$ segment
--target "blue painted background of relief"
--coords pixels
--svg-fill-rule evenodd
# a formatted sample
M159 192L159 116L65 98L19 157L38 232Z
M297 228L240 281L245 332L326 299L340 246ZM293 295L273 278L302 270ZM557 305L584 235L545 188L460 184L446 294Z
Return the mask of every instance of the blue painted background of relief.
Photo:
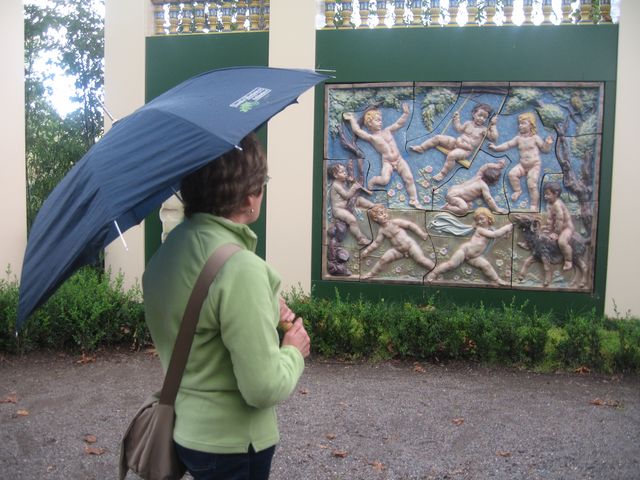
M434 284L468 286L495 286L501 288L546 288L590 291L593 287L593 273L603 90L601 84L399 84L329 85L326 90L324 223L325 253L323 278L362 281L385 252L393 247L388 239L364 258L362 253L366 246L358 243L348 228L337 235L330 197L333 180L327 171L338 162L349 168L350 176L367 186L369 180L381 172L382 158L369 142L356 136L342 113L352 111L359 120L367 108L377 104L385 128L401 118L404 104L408 104L409 114L405 125L393 133L394 140L414 179L421 208L411 208L406 184L396 170L387 185L372 185L370 191L359 190L356 196L387 207L391 218L403 218L419 226L429 237L425 240L409 229L407 233L436 266L450 259L454 252L468 241L470 237L439 232L431 228L436 217L451 217L460 224L472 227L475 208L489 206L481 197L471 202L468 213L455 215L445 209L447 192L455 185L472 179L483 165L503 160L505 164L500 179L488 188L501 213L494 211L493 231L511 222L515 228L511 234L492 240L483 254L499 277L500 283L488 279L486 273L466 262L428 281ZM575 264L570 270L562 270L562 263L549 264L547 273L535 250L525 244L522 223L545 225L548 207L543 198L543 187L549 182L559 182L562 186L561 198L571 214L576 232L588 248L581 255L582 272ZM454 128L453 114L459 112L461 124L471 119L473 107L479 104L489 104L497 118L497 138L493 143L487 137L462 166L459 162L440 182L433 179L443 166L446 154L435 148L417 154L409 148L438 135L461 136ZM543 142L549 136L552 144L549 153L540 152L541 170L538 185L540 200L532 206L525 177L519 179L523 194L514 202L507 174L519 161L520 151L515 147L499 153L490 149L489 144L499 145L518 135L518 116L525 112L535 113L537 133ZM424 283L431 271L406 256L390 263L366 281ZM372 241L378 234L379 226L368 217L366 208L350 206L362 234ZM338 256L343 270L335 271L330 267ZM526 261L529 265L526 272L521 272Z

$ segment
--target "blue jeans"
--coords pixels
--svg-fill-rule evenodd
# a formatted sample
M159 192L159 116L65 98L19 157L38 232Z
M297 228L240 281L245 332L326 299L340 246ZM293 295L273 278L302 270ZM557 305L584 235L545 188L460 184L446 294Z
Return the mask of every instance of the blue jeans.
M248 452L237 454L218 454L199 451L186 448L174 442L177 454L195 480L265 480L269 478L271 463L275 450L275 446L256 453L251 445Z

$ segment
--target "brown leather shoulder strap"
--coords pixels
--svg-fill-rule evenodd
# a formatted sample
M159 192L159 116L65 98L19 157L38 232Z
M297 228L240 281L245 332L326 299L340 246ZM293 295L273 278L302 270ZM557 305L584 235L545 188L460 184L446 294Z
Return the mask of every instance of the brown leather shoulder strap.
M214 251L205 264L194 286L187 304L179 332L176 339L168 369L164 381L159 400L159 404L173 405L175 401L181 380L187 361L195 332L202 305L210 287L219 270L233 254L242 249L238 244L225 244Z

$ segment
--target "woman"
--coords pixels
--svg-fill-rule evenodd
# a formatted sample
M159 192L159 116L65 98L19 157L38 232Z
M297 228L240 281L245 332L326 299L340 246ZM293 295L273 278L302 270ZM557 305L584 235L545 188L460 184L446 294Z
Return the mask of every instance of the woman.
M240 143L241 149L232 150L183 179L181 187L186 220L172 231L163 245L150 261L143 277L143 285L146 319L163 367L167 368L187 301L197 277L209 256L221 245L234 242L244 248L229 259L219 272L204 301L189 358L175 404L176 418L174 432L177 453L195 479L267 479L275 446L279 439L275 406L291 394L304 368L304 358L309 354L310 342L301 320L297 319L285 334L281 346L276 328L280 321L294 321L294 315L284 304L281 308L278 292L280 281L278 274L254 253L257 238L248 226L259 218L264 188L268 179L266 157L255 135L251 134Z

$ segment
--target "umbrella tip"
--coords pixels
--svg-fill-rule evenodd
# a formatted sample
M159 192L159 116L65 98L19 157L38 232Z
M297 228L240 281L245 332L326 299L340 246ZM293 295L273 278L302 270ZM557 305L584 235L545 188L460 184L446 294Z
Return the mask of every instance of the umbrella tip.
M105 114L109 117L112 123L113 124L117 123L119 119L115 119L108 109L107 108L103 101L101 99L97 98L98 103L100 104L101 108Z
M234 148L237 150L242 152L244 150L238 145L234 145Z
M336 77L336 70L334 69L320 69L316 68L315 71L317 73L323 74L331 78L335 79Z

